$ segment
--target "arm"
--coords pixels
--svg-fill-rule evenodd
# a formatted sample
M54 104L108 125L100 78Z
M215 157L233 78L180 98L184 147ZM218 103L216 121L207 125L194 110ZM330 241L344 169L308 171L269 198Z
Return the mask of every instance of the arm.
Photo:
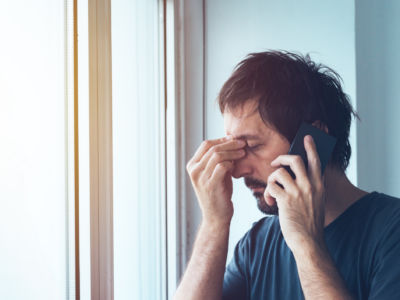
M268 184L264 196L269 205L275 197L279 212L279 219L282 233L288 246L291 250L295 259L303 292L306 299L352 299L330 256L325 244L323 234L325 211L324 189L321 176L320 162L315 144L310 136L311 140L305 139L305 146L308 162L308 174L300 156L290 155L281 155L271 163L271 166L289 165L296 176L295 180L284 168L279 168L268 177ZM276 183L282 184L283 188Z
M229 226L215 227L203 222L198 233L191 258L185 273L179 286L176 292L175 299L221 299L222 295L222 286L226 260L228 244Z
M187 163L187 170L191 179L202 213L203 219L197 236L192 255L185 273L177 289L174 299L221 299L223 281L227 252L230 222L233 214L232 191L232 178L231 173L233 166L233 161L242 157L245 153L242 149L246 143L242 141L224 138L216 140L203 142L191 160Z

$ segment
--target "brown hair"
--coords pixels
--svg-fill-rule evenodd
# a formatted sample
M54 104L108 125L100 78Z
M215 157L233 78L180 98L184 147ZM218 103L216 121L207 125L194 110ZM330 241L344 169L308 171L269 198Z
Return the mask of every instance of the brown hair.
M223 86L217 99L222 115L225 110L233 110L250 100L257 100L259 114L266 125L272 127L291 143L302 121L312 124L316 120L327 126L329 134L336 137L337 141L330 163L339 168L344 172L348 166L351 153L351 147L348 141L352 115L360 119L358 115L351 106L349 96L343 92L341 84L342 78L333 70L323 64L312 62L308 54L304 56L292 52L291 51L270 51L250 54L236 66L233 73Z

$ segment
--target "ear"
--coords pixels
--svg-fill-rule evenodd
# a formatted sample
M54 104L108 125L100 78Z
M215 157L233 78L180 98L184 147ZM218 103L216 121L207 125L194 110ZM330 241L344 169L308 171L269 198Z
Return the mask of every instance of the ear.
M321 131L322 129L325 133L329 134L329 131L327 127L324 123L319 120L317 120L313 122L312 125L320 129Z

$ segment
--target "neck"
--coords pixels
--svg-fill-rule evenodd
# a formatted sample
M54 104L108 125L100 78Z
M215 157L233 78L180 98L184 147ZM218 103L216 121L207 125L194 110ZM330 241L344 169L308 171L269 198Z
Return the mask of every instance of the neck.
M368 193L358 188L349 181L345 173L337 169L327 166L325 170L323 179L325 187L325 227L329 225L333 221L340 215L352 204Z

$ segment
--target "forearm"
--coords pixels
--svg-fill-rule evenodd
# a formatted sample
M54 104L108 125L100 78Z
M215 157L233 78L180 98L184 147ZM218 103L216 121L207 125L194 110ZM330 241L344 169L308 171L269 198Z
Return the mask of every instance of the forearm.
M176 292L174 299L211 299L221 299L222 295L222 286L227 254L229 234L229 225L219 226L213 226L202 223L199 230L194 246L193 252L187 268Z
M342 300L349 300L353 299L346 287L344 282L339 273L323 241L322 243L306 246L297 252L293 252L297 265L300 280L304 295L307 300L313 299Z

